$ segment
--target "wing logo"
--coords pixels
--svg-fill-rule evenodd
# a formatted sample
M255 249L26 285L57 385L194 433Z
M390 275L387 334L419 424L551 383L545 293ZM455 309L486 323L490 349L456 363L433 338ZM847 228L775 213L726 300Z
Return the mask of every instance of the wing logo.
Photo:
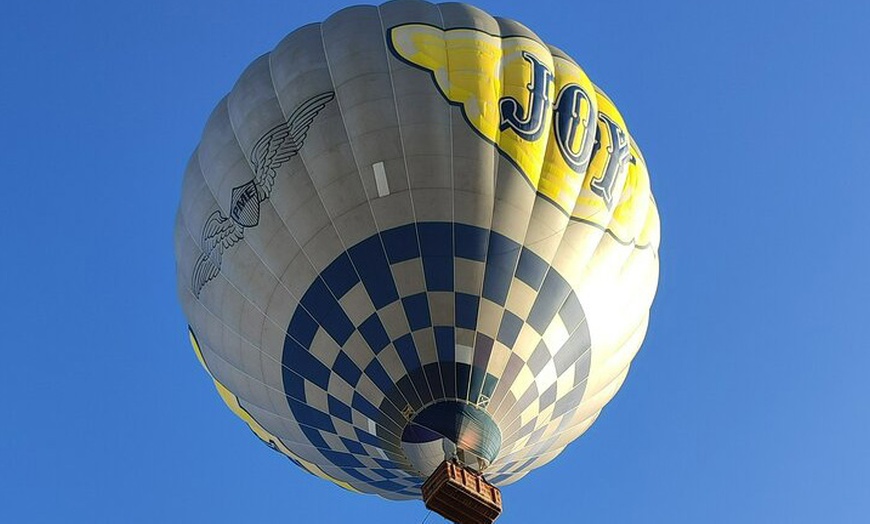
M208 217L202 230L200 243L202 253L195 263L191 280L192 291L198 298L203 287L219 274L223 253L244 238L244 230L259 225L261 203L270 198L277 174L277 170L298 153L315 118L334 97L334 92L329 91L310 98L297 107L287 120L266 132L253 146L249 158L253 171L253 180L232 189L228 217L218 209Z

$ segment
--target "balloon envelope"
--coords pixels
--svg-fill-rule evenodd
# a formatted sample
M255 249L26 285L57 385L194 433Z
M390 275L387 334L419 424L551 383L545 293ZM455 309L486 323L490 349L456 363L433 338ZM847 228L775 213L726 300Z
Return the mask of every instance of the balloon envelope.
M351 490L397 499L419 498L421 484L444 457L452 455L483 471L494 485L509 484L552 459L590 426L621 385L644 336L658 277L659 221L644 160L614 104L596 88L576 62L517 22L493 17L472 6L401 0L378 6L352 7L290 33L274 50L253 62L212 114L186 170L175 232L179 293L197 355L225 401L263 441L307 471Z

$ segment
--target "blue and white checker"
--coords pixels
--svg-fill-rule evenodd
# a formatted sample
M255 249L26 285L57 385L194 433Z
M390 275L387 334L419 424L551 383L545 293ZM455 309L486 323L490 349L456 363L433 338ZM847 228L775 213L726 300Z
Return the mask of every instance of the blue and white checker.
M397 1L380 6L357 6L291 33L270 53L254 61L212 115L186 172L176 229L179 288L197 351L227 405L265 442L308 472L353 490L395 498L416 498L425 472L409 455L409 429L439 406L461 406L457 436L478 416L487 435L487 477L498 485L513 482L548 461L588 427L618 389L641 342L657 280L658 219L643 159L614 108L572 61L517 23L496 19L470 6ZM414 34L441 38L449 33L470 42L524 45L555 65L556 82L581 82L591 97L586 144L591 149L598 107L621 128L599 141L588 174L558 168L561 142L546 128L539 138L516 143L510 129L488 134L477 110L498 107L501 95L526 95L525 61L499 58L496 68L479 67L478 75L510 75L499 93L468 75L475 69L423 63L418 59L439 53L414 53ZM605 205L592 185L607 178L616 182ZM556 122L555 91L545 112L540 122Z
M565 282L530 251L520 247L521 261L511 275L504 275L506 265L495 257L485 260L480 249L473 250L468 239L488 239L493 249L512 243L499 234L472 226L447 223L408 224L366 239L335 259L312 283L289 322L282 361L285 390L296 393L288 401L292 414L313 447L321 451L323 468L351 484L362 482L376 489L392 488L415 493L422 479L402 457L401 435L410 418L426 406L440 401L457 399L486 408L497 422L502 421L506 447L521 439L527 448L544 433L531 433L545 421L537 419L540 411L558 404L557 371L579 373L571 388L582 382L589 342L581 307ZM453 270L458 265L480 264L485 283L482 298L453 291ZM521 284L532 290L542 285L558 290L519 309L522 317L505 308L511 286ZM453 296L454 316L434 324L432 303ZM409 246L414 228L424 231L418 238L457 247L455 252ZM468 351L456 342L456 325L477 333ZM477 320L489 303L500 316L498 324L485 327ZM549 349L546 343L552 325L563 335L552 340L573 342L577 346ZM524 329L536 343L534 350L513 351ZM510 356L497 364L490 357L495 346ZM499 463L494 463L492 475L499 475ZM395 477L384 483L384 472ZM554 295L561 305L548 301ZM347 445L358 440L366 445ZM508 380L499 385L504 372ZM395 284L398 273L403 284Z

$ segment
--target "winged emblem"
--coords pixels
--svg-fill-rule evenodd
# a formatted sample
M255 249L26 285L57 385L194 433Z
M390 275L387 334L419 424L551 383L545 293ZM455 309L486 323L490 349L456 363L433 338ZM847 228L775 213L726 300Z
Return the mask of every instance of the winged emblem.
M218 209L208 217L202 230L200 244L202 251L194 266L191 283L194 295L199 297L202 288L220 273L222 254L244 238L244 230L259 224L260 204L270 197L279 168L299 152L311 125L318 114L334 97L334 92L329 91L312 97L296 108L286 121L267 131L253 146L249 156L253 171L253 180L232 189L228 217Z

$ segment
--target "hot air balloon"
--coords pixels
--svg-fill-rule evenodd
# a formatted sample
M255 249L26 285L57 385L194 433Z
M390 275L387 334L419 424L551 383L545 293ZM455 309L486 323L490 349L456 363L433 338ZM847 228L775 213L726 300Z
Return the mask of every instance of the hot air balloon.
M379 6L355 6L291 32L270 52L253 61L211 115L185 172L175 231L178 290L195 352L225 402L265 443L308 472L353 491L395 499L420 499L450 519L489 523L497 516L457 516L441 484L474 479L477 500L501 510L498 490L548 462L588 429L622 384L645 335L658 278L659 221L645 162L616 106L566 53L545 43L525 26L464 4L398 0Z

